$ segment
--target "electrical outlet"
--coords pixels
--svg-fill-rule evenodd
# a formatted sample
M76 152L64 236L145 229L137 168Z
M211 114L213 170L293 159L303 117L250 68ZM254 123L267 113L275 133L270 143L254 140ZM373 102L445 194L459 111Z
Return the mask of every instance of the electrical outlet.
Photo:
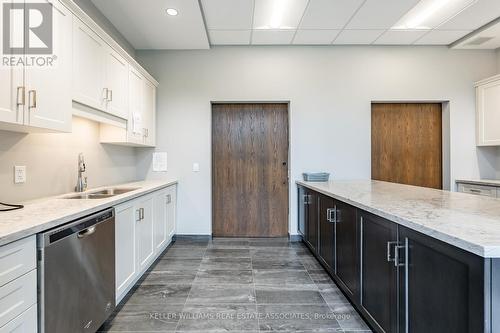
M14 183L18 184L27 182L26 181L26 166L15 166L14 169Z

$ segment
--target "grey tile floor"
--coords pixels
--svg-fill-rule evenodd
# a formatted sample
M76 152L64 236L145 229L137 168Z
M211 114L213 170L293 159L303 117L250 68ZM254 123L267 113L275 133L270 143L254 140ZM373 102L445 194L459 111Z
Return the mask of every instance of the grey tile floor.
M212 240L187 239L183 238L174 243L148 273L145 279L134 287L124 304L119 305L116 312L102 328L100 332L243 332L247 333L272 331L289 332L371 332L308 249L302 243L291 243L284 239L240 239L216 238Z

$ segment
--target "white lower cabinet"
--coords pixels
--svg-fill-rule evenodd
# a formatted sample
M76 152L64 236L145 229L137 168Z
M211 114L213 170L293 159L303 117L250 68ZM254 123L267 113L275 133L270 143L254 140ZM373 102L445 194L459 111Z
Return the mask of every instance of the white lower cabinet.
M137 266L139 271L145 270L153 258L154 252L153 237L154 239L153 230L153 196L147 196L138 201L137 207L138 213L138 218L136 222L136 238L137 260Z
M1 269L0 274L2 277L0 291L0 333L9 332L18 332L29 333L37 331L37 281L36 258L36 236L32 236L0 247L0 265Z
M137 274L136 265L136 253L135 246L130 246L135 243L136 212L133 201L115 207L115 253L116 295L117 297L122 295L127 291L127 287L133 282Z
M27 310L2 327L0 327L0 333L37 333L37 304L34 304Z
M115 207L115 229L116 299L117 305L137 281L170 243L175 231L175 202L176 184L166 188L121 204Z

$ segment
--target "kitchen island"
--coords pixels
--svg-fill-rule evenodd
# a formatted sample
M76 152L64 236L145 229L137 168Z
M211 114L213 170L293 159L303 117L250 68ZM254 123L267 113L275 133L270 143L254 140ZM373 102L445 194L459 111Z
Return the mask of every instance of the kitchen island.
M500 332L498 318L500 297L500 200L492 198L376 181L363 180L359 181L335 181L320 183L298 181L299 230L305 242L342 290L376 332Z

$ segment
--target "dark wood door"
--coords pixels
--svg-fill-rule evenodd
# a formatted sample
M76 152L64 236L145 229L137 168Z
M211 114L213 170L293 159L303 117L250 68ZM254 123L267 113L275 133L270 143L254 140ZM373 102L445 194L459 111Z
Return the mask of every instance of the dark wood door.
M440 189L442 188L442 108L440 103L416 104L405 104L394 103L390 104L372 104L371 147L372 147L371 158L372 179Z
M362 231L361 235L362 243L361 282L362 286L361 303L363 311L368 313L373 325L381 332L397 332L398 307L398 269L393 261L393 255L397 241L397 225L381 218L367 213L362 213Z
M335 225L332 219L332 214L330 214L330 210L334 210L335 206L333 198L324 195L320 195L320 201L319 205L320 209L319 216L319 255L330 270L332 272L334 272L335 266L334 254L335 248Z
M347 287L347 291L352 295L357 295L359 287L359 256L358 245L359 239L358 234L357 213L355 208L342 202L335 201L336 213L335 233L336 255L336 275L343 284Z
M306 224L307 204L307 200L305 188L301 186L298 186L298 231L304 238L306 235L306 230L305 228Z
M401 298L400 303L400 332L423 333L439 333L443 332L466 333L475 333L484 332L484 279L485 259L469 253L422 234L403 227L399 227L399 241L406 244L407 258L405 251L401 250L401 263L405 265L400 271Z
M307 201L308 205L307 212L306 235L306 241L314 252L319 253L317 252L318 246L319 234L319 194L316 192L308 189L306 193L307 195Z
M213 236L268 237L278 237L287 236L288 230L288 104L212 104L212 186Z

